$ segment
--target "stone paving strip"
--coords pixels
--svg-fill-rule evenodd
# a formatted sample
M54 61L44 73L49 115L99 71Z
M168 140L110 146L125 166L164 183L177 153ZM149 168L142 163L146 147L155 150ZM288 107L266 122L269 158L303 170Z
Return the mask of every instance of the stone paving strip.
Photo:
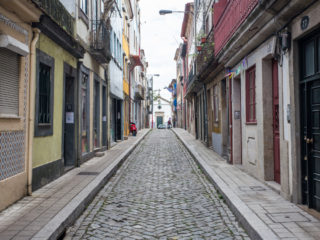
M249 240L248 236L222 198L198 167L188 151L177 138L171 130L153 130L133 152L116 174L100 192L77 222L67 232L65 240L74 239L101 239L106 240L125 239L166 239L170 240L197 239L240 239Z
M37 239L41 240L50 239L57 239L65 230L69 226L79 217L86 207L119 167L126 158L148 133L150 129L140 130L137 137L131 137L127 140L119 143L109 150L105 152L105 156L99 158L95 158L68 172L63 176L34 192L32 196L28 196L19 201L0 213L0 240L7 240L12 239L16 240Z
M316 239L320 239L320 221L294 204L286 200L265 184L257 180L235 166L227 164L225 160L211 150L206 147L185 130L181 129L172 129L176 134L196 160L208 177L221 193L233 212L238 218L252 239L264 239L268 240L275 239L301 239L305 240Z

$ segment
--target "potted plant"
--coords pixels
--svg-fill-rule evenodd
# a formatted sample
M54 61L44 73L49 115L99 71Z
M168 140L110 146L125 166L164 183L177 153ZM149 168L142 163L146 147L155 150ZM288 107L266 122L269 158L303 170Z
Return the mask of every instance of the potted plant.
M206 41L207 40L206 37L201 37L201 42L203 45Z
M197 46L197 50L200 51L202 50L202 46Z

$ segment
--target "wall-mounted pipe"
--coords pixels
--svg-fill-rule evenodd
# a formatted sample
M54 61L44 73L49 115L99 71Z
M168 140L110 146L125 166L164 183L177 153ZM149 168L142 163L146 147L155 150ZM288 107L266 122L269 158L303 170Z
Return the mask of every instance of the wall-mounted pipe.
M33 148L34 126L35 104L35 97L36 73L35 75L36 67L35 69L36 63L36 45L38 41L40 33L40 30L34 27L33 32L33 38L31 43L30 56L30 62L29 71L30 75L29 80L29 102L28 127L28 131L27 152L28 152L27 159L27 193L28 195L32 195L32 162Z

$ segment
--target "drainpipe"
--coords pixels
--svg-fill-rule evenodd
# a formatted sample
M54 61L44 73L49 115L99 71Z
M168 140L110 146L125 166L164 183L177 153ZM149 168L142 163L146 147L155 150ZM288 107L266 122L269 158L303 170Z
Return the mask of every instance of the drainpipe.
M209 147L208 134L208 124L207 107L207 94L206 90L207 92L206 86L207 85L203 84L204 96L204 102L203 107L204 105L204 130L206 146Z
M29 70L30 74L29 83L29 112L28 131L27 152L28 150L27 163L27 193L28 195L32 195L32 162L33 148L34 126L35 104L35 81L36 73L35 75L36 55L36 45L39 38L40 30L34 27L33 32L33 38L31 43L30 56L30 63Z

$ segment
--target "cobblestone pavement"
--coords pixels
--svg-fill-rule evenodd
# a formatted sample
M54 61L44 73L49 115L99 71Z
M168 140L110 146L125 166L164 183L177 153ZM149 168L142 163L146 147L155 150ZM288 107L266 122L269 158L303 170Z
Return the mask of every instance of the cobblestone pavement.
M239 225L234 216L222 199L221 195L217 192L199 169L188 152L171 130L153 130L128 158L122 167L117 173L96 197L74 226L68 229L65 239L250 239Z

